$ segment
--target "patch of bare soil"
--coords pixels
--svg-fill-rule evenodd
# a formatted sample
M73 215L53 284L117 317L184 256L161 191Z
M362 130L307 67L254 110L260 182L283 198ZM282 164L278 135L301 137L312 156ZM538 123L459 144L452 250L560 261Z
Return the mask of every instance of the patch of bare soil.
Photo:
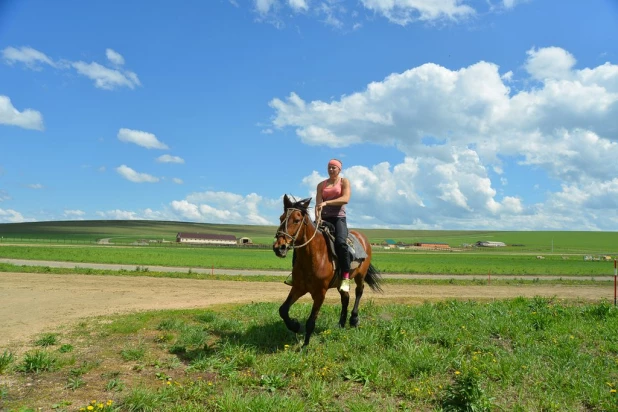
M160 278L80 275L62 275L1 272L0 277L0 348L26 340L44 332L52 332L58 328L69 325L81 319L93 316L127 313L137 311L168 309L200 308L214 305L259 302L284 302L290 288L281 282L245 282ZM603 299L613 299L613 287L599 286L531 285L517 286L401 285L388 285L384 285L384 293L376 293L366 287L363 299L384 300L411 304L447 299L484 300L539 296L596 301ZM326 304L338 304L339 293L333 289L328 292ZM308 294L301 301L310 301Z

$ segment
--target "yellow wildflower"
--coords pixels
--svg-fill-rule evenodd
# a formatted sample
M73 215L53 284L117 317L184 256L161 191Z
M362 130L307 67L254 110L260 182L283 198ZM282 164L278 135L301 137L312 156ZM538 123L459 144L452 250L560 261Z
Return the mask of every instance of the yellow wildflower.
M458 375L462 373L459 371L455 371L455 375Z

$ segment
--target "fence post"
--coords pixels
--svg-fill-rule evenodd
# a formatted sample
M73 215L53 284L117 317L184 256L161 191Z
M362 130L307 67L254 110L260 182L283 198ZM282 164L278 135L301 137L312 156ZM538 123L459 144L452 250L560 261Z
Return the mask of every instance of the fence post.
M618 276L618 272L616 268L616 259L614 259L614 306L616 306L616 279Z

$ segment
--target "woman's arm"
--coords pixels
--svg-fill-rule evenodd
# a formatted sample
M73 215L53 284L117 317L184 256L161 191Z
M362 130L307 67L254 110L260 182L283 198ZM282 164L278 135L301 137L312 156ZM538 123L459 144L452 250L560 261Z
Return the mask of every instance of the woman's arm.
M316 194L316 198L315 217L315 221L319 221L319 219L321 215L321 210L323 206L322 193L322 188L323 182L321 182L317 185Z

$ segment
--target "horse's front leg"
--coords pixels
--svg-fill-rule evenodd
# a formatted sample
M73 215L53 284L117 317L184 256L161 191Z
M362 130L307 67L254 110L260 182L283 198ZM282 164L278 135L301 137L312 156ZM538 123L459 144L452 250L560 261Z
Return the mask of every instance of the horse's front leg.
M364 289L364 284L362 278L358 277L360 281L357 281L357 285L355 289L355 302L352 311L350 319L350 326L357 327L359 323L359 317L358 319L360 301L362 297ZM345 318L344 321L345 324Z
M287 298L284 303L280 306L279 311L280 316L283 320L287 328L291 331L295 333L299 333L301 326L299 322L295 319L289 318L289 312L290 308L299 298L305 294L298 289L294 285L289 293Z
M310 315L306 322L305 331L305 338L303 346L307 346L315 327L316 320L318 316L321 307L324 301L325 297L326 291L322 291L314 294L312 294L313 302L312 310Z

